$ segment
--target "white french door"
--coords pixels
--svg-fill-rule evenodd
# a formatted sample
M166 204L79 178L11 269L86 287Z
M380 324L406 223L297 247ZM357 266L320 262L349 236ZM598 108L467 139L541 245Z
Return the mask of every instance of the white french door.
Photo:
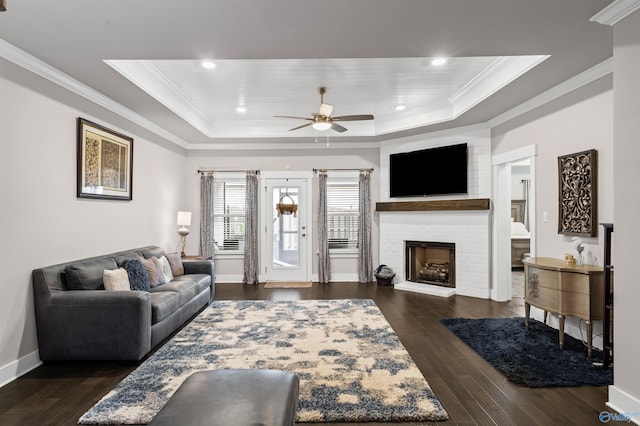
M311 203L309 198L311 178L302 178L298 177L286 178L269 177L262 180L263 186L264 235L262 247L264 271L263 281L310 281L311 274L310 267L311 239L309 218L311 217L309 210Z

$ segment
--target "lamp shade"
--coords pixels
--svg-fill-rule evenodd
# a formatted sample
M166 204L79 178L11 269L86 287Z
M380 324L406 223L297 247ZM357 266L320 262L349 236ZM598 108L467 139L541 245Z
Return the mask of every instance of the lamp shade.
M182 211L178 211L177 214L177 225L184 226L190 226L191 224L191 217L192 213L190 212Z

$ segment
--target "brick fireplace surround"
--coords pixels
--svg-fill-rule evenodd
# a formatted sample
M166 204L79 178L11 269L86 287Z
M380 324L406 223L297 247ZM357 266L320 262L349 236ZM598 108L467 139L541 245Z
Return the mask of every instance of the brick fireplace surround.
M376 209L379 213L380 251L381 262L391 267L396 273L394 284L395 289L446 297L456 294L488 299L490 298L490 211L486 199L486 209L472 206L470 211L463 206L456 205L456 201L449 202L455 205L453 209L445 209L429 210L428 205L426 210L422 210L414 203L405 204L410 210L403 209L402 207L389 209L387 205L400 203L378 203ZM454 243L456 254L455 276L456 288L450 288L434 285L408 282L405 267L405 241L434 241ZM472 202L478 200L458 200Z

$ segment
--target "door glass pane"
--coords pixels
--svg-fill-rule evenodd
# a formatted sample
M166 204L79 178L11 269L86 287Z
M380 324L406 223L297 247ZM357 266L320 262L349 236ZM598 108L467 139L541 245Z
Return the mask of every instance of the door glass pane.
M298 196L299 192L297 187L273 187L273 256L272 263L273 267L282 268L299 267L299 227L298 214L285 206L298 205ZM280 214L278 211L278 204L284 205L286 209L281 209Z

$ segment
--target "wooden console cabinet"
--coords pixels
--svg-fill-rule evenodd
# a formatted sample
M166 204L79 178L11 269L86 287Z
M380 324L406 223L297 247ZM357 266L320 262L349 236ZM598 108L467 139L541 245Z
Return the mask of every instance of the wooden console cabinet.
M587 328L588 357L592 355L592 321L602 319L604 308L604 268L596 266L568 264L562 259L539 257L523 260L525 271L525 322L528 328L530 315L530 307L534 306L545 311L545 323L548 311L559 316L559 342L561 350L564 342L564 326L565 316L574 316L585 320Z

